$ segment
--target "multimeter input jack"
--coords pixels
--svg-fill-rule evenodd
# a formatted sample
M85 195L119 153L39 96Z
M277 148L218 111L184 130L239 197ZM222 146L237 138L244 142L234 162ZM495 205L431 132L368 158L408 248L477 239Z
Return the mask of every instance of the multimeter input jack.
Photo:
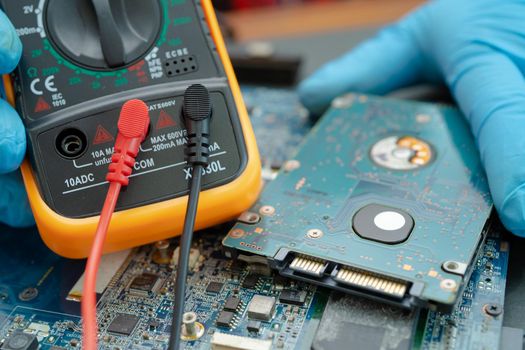
M56 139L56 148L59 154L63 157L69 159L74 159L80 157L84 153L87 148L87 138L85 134L81 130L73 128L68 128L61 131L58 135Z

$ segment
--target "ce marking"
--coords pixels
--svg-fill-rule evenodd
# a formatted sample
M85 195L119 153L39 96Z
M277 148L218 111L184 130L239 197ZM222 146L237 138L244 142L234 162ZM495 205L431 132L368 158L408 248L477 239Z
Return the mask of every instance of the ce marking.
M49 75L44 81L43 86L47 91L52 92L57 92L58 90L55 86L55 85L54 81L55 77L54 75ZM36 78L31 82L30 87L31 90L34 95L43 95L43 90L39 89L38 86L43 81L39 78Z

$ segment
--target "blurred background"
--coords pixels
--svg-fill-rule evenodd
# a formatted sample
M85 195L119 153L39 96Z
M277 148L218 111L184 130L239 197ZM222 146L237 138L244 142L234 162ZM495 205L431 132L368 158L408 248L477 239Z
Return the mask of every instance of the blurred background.
M218 11L222 12L225 20L233 30L237 40L248 40L258 38L279 37L310 33L314 33L366 26L377 26L393 21L425 1L419 0L212 0Z
M217 10L219 19L237 75L241 83L284 85L291 86L310 74L324 63L344 53L362 41L372 36L382 27L397 20L423 3L423 0L212 0Z

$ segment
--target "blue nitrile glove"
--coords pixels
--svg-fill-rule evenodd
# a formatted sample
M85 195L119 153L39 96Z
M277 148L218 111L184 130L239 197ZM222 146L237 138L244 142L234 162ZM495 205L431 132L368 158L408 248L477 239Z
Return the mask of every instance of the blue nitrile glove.
M34 222L28 202L26 193L22 183L20 174L15 171L19 166L25 154L26 146L25 130L20 118L13 108L4 100L0 99L0 222L15 226L25 226L32 225ZM12 25L2 11L0 11L0 75L11 72L16 66L20 58L22 50L21 43Z
M378 36L364 43L335 61L328 63L300 85L299 92L303 103L314 112L320 112L337 96L349 91L377 94L383 94L395 89L422 82L443 82L447 84L461 109L470 123L488 178L495 205L506 228L517 235L525 236L525 6L525 0L440 0L430 2L397 23L381 31Z

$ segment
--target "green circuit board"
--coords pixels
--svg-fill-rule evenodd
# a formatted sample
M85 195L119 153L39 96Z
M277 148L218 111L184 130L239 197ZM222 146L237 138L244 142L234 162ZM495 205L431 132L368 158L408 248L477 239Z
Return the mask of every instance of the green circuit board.
M499 238L499 233L504 231L500 225L494 225L498 227L491 230L479 257L474 266L474 271L466 285L460 300L451 314L444 314L430 311L427 316L420 319L419 339L414 343L414 349L429 350L444 350L451 349L474 350L481 349L485 350L498 349L500 345L500 334L503 321L505 289L509 254L509 244Z
M293 159L285 163L277 178L268 184L255 206L242 216L223 242L233 256L261 255L267 258L271 266L286 276L408 307L420 306L450 311L461 293L487 229L486 225L492 206L486 179L468 125L459 111L452 107L351 94L337 99L308 136Z
M266 266L227 259L222 253L220 240L230 226L210 229L199 233L192 248L185 310L194 312L205 333L197 339L183 343L185 349L210 349L216 333L256 340L265 349L305 349L310 346L330 292L308 284L287 279L275 274ZM38 340L40 349L59 350L81 348L82 323L79 312L80 304L75 297L75 283L81 278L84 261L63 259L46 249L36 232L19 232L0 226L2 233L0 237L2 258L0 281L0 349L4 349L8 339L18 332ZM108 350L129 349L167 349L169 339L176 268L170 259L178 244L178 238L170 241L168 262L159 260L155 246L151 245L111 255L101 266L100 274L106 274L111 266L115 266L98 296L99 348ZM255 318L251 315L250 303L255 296L272 301L272 310L265 319ZM26 239L25 246L38 254L30 260L19 259L25 251L13 249L17 244L16 233L30 235Z

